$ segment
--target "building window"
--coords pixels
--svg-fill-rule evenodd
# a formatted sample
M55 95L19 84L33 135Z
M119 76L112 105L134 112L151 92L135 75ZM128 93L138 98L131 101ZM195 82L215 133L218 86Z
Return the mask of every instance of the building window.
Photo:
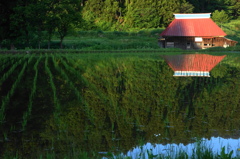
M189 42L187 42L187 47L186 45L187 49L189 49L191 48L191 43Z
M197 46L201 46L203 44L201 43L196 43Z
M173 48L174 46L174 42L167 42L166 45L167 48Z

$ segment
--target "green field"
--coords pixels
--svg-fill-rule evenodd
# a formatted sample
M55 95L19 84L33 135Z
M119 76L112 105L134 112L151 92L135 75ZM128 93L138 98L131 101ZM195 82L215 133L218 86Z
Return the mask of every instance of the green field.
M198 77L173 77L173 72L167 64L160 56L164 54L181 54L185 52L148 52L94 53L38 53L0 54L1 70L1 86L0 90L1 96L1 106L0 113L1 133L0 140L2 147L0 148L1 158L42 158L58 158L62 156L69 158L81 158L78 156L85 156L85 158L95 158L103 155L97 152L110 152L104 155L125 153L133 147L145 142L158 143L192 143L191 137L212 137L211 129L216 130L220 136L233 135L239 127L240 95L240 54L228 52L226 58L212 70L210 78ZM154 138L153 134L163 133L162 138ZM226 53L214 52L210 54L221 55ZM202 121L207 122L207 125L202 125ZM186 129L190 133L183 133ZM233 130L228 133L224 130ZM176 126L171 129L172 125Z

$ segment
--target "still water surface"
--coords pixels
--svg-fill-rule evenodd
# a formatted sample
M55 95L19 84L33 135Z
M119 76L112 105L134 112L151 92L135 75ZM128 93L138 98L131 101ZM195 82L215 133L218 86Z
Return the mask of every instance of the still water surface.
M148 149L152 149L153 154L163 155L172 151L177 151L177 147L186 150L190 154L197 141L204 140L204 143L214 151L219 152L222 146L226 146L226 151L234 150L233 156L238 155L240 122L240 72L239 65L232 65L226 60L215 67L210 73L210 77L173 77L173 72L163 59L155 58L147 59L140 57L121 57L117 58L93 59L79 55L75 57L67 57L63 55L53 56L49 55L41 57L38 64L37 88L32 100L31 114L27 114L26 122L23 128L23 117L29 109L29 94L31 94L34 76L37 72L33 69L37 59L28 62L26 72L28 76L24 76L6 108L4 121L1 126L2 133L0 152L13 154L17 152L19 156L32 157L53 153L60 156L72 156L79 151L90 152L96 152L101 156L108 152L130 156L137 156ZM21 68L17 67L16 71L1 87L1 96L6 96Z

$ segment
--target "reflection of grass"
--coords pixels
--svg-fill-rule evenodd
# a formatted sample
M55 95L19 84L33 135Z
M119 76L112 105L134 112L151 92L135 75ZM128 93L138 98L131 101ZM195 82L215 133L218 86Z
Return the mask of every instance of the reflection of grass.
M154 153L152 149L148 149L140 148L138 153L131 155L133 156L125 155L123 153L116 155L110 152L94 152L90 153L88 152L72 150L76 152L70 153L63 156L61 156L65 159L117 159L239 159L239 157L232 157L233 151L232 151L228 153L225 152L225 147L222 147L220 153L214 153L212 149L208 147L201 143L201 141L197 141L195 146L189 154L185 149L180 149L178 150L173 147L175 146L169 146L165 149L166 153ZM36 158L43 159L56 159L57 153L53 152L46 152L46 154L42 154L38 157ZM7 154L2 158L6 159L10 158L19 159L18 155L14 156L8 156Z
M133 155L137 157L128 156L121 154L116 156L115 158L133 159L137 158L138 159L148 158L149 159L189 159L187 158L196 159L230 159L234 158L232 157L233 151L229 152L230 153L225 153L225 147L222 147L220 153L214 153L212 149L203 144L201 141L197 141L195 147L193 148L191 153L190 153L183 149L175 149L174 146L168 146L166 149L167 153L154 153L152 149L141 149L141 151L137 153L139 154L135 154ZM234 157L236 159L239 157Z

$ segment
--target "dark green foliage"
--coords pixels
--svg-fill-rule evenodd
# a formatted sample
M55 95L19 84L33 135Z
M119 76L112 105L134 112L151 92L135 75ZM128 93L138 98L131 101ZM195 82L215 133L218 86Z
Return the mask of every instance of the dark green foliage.
M194 7L191 3L184 1L183 1L180 6L180 10L179 13L193 13Z
M229 18L237 19L239 18L240 12L240 2L237 0L226 0L225 3L227 10L225 11L227 11L229 16L231 17Z
M228 5L226 5L224 0L216 0L212 1L206 0L186 0L189 2L194 6L194 12L201 13L205 13L210 12L210 13L216 10L225 10L227 6Z
M1 33L0 44L5 40L11 44L11 49L15 49L14 44L22 42L22 46L30 47L30 45L35 38L37 45L39 49L43 39L51 41L53 34L57 31L60 37L60 47L62 47L61 43L63 39L69 32L69 31L77 28L81 22L81 6L78 5L80 1L76 1L66 0L57 2L53 1L38 1L34 0L28 1L20 1L16 0L15 2L0 2L0 5L3 5L5 9L0 13L1 19L0 23L2 27L0 31ZM47 35L43 34L47 31Z

